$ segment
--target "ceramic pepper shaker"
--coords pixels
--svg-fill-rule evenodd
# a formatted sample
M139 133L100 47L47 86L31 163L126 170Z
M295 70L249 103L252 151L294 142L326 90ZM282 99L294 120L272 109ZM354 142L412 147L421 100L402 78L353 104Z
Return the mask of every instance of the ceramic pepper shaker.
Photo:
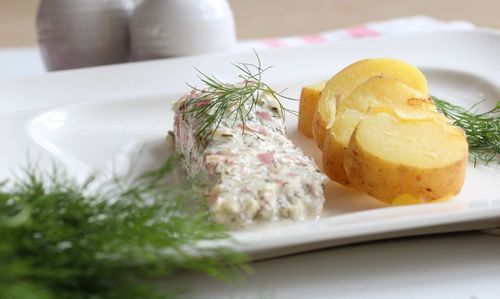
M230 50L236 45L234 18L227 0L143 0L135 9L131 17L130 27L131 37L131 48L133 60L143 60L208 53Z
M125 62L129 61L129 43L128 20L134 0L41 0L37 17L37 28L39 45L43 59L48 70L58 70L93 66Z

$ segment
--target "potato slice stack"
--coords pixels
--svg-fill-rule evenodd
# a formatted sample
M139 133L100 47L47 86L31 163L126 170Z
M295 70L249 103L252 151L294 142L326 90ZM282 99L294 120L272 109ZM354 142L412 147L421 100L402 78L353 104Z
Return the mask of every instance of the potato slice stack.
M468 147L465 134L461 129L450 124L446 118L437 112L434 104L428 93L426 78L417 68L402 61L391 59L365 59L350 65L331 78L320 92L321 85L303 89L299 114L299 130L307 136L312 135L317 144L323 151L323 169L331 179L340 183L363 191L386 203L393 204L403 204L424 203L449 198L458 193L463 185L467 161ZM316 111L311 119L311 111Z

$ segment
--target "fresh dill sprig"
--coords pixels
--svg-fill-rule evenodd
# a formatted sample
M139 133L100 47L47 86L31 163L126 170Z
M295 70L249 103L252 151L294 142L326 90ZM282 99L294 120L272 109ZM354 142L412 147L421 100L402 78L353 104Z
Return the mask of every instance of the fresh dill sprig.
M105 184L99 183L92 177L82 185L58 170L45 175L32 168L25 169L23 176L10 183L0 184L0 299L27 298L54 299L146 299L173 298L167 294L160 294L154 286L154 278L168 282L168 276L178 269L189 269L204 272L217 278L229 280L235 273L229 270L245 270L245 257L228 249L220 248L202 248L197 245L199 240L219 240L227 238L225 227L211 222L209 213L188 205L190 201L198 199L199 194L192 191L190 184L171 185L164 183L165 177L174 167L175 161L171 158L162 168L143 176L130 185L117 183L116 179Z
M453 122L453 124L463 129L466 134L469 147L469 152L475 163L479 160L487 164L491 162L496 162L500 163L500 101L497 102L495 106L486 112L479 113L473 112L479 103L474 105L468 110L437 98L433 96L433 99L439 112L440 112Z
M186 113L191 115L195 118L199 118L204 120L195 127L195 137L200 141L204 143L211 139L219 127L223 119L228 119L232 120L234 124L239 120L242 124L242 130L245 131L245 123L249 115L256 107L260 96L265 93L273 97L278 105L279 112L284 118L285 112L296 114L296 112L285 107L279 99L297 100L283 95L284 91L278 92L273 89L262 80L263 73L272 67L263 67L259 55L254 51L256 56L257 64L247 63L231 63L241 72L238 76L242 83L234 85L222 82L214 76L210 76L196 69L199 74L199 78L205 86L201 89L188 84L196 93L195 97L188 100L187 105Z

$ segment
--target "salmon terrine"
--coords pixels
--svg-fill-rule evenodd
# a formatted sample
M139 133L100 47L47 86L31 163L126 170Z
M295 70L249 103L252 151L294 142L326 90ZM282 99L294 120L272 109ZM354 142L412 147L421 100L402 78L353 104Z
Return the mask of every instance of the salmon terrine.
M188 178L201 177L208 182L207 193L210 208L216 221L234 227L243 227L257 223L266 223L281 220L300 220L318 217L322 210L324 200L323 189L327 179L320 171L313 160L307 156L287 138L283 112L276 97L266 92L259 92L254 101L249 101L242 106L244 119L238 118L234 112L235 107L227 106L219 123L211 123L210 118L215 113L222 113L211 109L197 109L203 113L193 113L192 108L210 104L213 98L205 96L210 94L210 90L193 90L191 94L182 98L174 104L175 119L174 130L176 151L180 158L180 165ZM197 130L207 123L210 127L210 135L198 135Z

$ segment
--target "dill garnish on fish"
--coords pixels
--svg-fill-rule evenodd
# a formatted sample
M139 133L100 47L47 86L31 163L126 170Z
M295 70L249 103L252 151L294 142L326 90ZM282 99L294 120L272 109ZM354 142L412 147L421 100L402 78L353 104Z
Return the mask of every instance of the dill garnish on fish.
M257 64L245 63L232 63L241 73L238 77L242 83L236 84L229 84L222 82L215 77L206 74L197 69L200 79L204 85L202 89L189 85L194 91L193 96L187 103L188 106L186 112L195 118L206 116L206 120L195 127L195 135L198 140L209 140L215 133L219 127L223 119L231 119L235 123L239 120L242 124L242 130L245 130L245 123L249 115L256 106L261 94L266 93L274 98L278 106L279 113L284 117L285 111L296 115L296 112L287 108L282 104L281 99L296 100L283 95L284 91L278 92L273 89L262 80L263 73L272 67L263 67L259 56L255 53L257 60Z

